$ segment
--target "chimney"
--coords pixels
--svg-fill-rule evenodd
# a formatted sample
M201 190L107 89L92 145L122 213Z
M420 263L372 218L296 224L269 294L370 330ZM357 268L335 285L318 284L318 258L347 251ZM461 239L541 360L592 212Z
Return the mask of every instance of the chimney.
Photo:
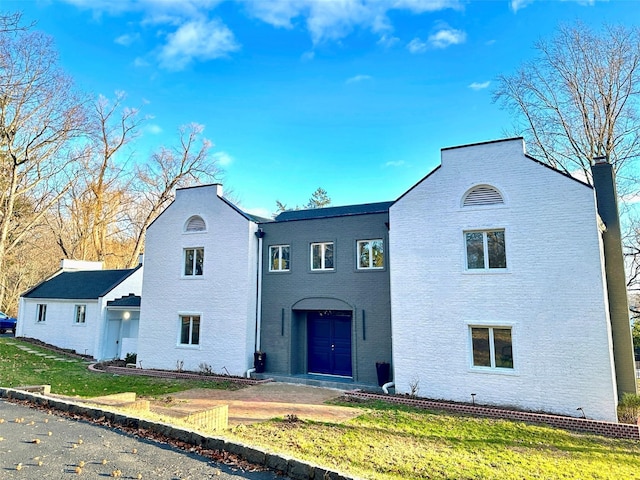
M597 211L606 228L603 234L603 242L605 265L605 270L614 354L617 387L619 398L625 393L636 393L635 365L629 313L624 262L615 177L612 165L603 158L596 158L591 168L597 203Z

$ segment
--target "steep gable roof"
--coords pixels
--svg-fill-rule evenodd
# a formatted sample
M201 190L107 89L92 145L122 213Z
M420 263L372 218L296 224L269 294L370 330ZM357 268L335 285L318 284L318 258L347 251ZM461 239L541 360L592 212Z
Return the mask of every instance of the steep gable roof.
M133 269L113 270L79 271L72 271L62 272L52 278L37 285L22 295L25 298L62 299L95 300L103 296L141 267L141 265Z
M388 213L389 208L394 202L384 202L365 204L334 207L329 207L301 210L291 210L285 211L276 216L274 222L282 222L300 220L337 217L379 213Z

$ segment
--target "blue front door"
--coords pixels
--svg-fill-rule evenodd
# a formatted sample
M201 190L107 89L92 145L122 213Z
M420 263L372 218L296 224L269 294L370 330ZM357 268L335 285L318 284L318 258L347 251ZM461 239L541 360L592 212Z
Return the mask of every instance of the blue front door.
M307 317L308 351L308 372L322 374L352 377L351 346L351 312L329 312L308 312Z

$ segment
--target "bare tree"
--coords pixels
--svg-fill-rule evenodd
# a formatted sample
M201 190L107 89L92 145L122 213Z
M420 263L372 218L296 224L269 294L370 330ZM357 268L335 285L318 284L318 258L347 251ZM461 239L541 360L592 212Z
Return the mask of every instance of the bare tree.
M131 221L136 233L135 244L129 258L129 267L135 266L142 251L147 229L152 222L173 199L175 188L183 187L217 180L221 172L216 160L208 154L212 145L210 141L201 137L204 127L198 124L193 123L179 128L179 138L178 145L171 147L162 147L153 154L147 163L139 167L136 176L135 189L138 196L136 216L132 217Z
M80 135L85 116L82 100L75 94L72 82L57 66L57 57L50 38L40 33L23 30L9 21L9 29L6 24L0 32L0 270L2 277L0 283L0 305L5 306L6 276L9 254L34 231L48 211L69 188L69 179L74 176L74 158L67 153L70 141Z
M627 268L627 278L630 289L636 288L640 282L640 219L635 217L629 199L638 198L640 190L637 168L640 151L640 28L605 25L601 32L595 32L581 23L570 26L562 26L551 40L541 40L534 44L539 56L524 64L516 74L500 76L494 99L515 114L519 121L515 131L526 138L529 151L536 157L554 167L568 173L580 172L587 181L591 181L591 166L596 158L605 157L616 170L622 220L626 233L623 239Z
M515 113L520 121L516 129L527 139L530 152L550 165L566 172L582 170L586 178L590 178L590 167L596 157L606 157L620 173L626 163L638 156L640 147L639 143L640 123L638 115L638 100L640 96L640 29L617 26L605 26L602 32L595 32L580 23L570 26L562 26L550 41L541 40L534 44L539 56L524 64L515 75L501 75L493 99Z

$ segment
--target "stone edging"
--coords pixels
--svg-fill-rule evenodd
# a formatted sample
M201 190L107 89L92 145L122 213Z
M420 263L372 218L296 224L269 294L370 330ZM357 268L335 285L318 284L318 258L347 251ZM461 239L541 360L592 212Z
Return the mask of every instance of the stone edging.
M614 438L623 439L640 440L640 426L636 425L601 421L573 417L503 409L486 406L441 402L432 400L416 399L399 396L375 394L355 390L344 393L347 398L361 400L376 400L430 410L441 410L456 413L485 417L511 420L546 425L567 430L589 433Z
M196 373L175 372L169 371L134 368L111 366L107 366L103 369L99 369L95 367L96 363L92 363L88 367L90 371L100 373L111 373L121 375L137 375L161 378L174 378L211 381L228 381L236 383L252 385L268 383L272 382L272 379L257 380L257 379L219 375L204 375Z
M136 429L146 430L187 444L209 450L225 451L238 456L250 463L263 466L283 473L293 480L357 480L351 476L303 461L244 444L232 442L223 438L209 436L190 430L159 422L155 422L121 413L117 413L65 400L53 398L9 388L0 388L0 398L28 401L37 405L81 416L91 420L103 419L115 425Z

